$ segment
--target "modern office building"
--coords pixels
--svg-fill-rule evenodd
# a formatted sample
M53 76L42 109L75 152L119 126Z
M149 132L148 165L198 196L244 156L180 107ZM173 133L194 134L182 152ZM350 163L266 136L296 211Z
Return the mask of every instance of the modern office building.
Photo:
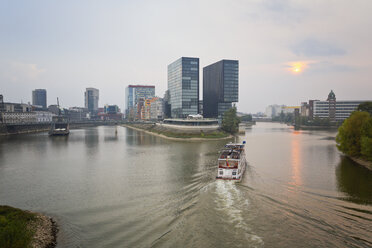
M171 112L171 118L185 118L190 115L198 114L199 110L199 105L198 107L199 99L199 58L182 57L177 60L169 65L168 66L168 79L169 101Z
M224 112L231 108L233 103L238 102L239 88L239 64L237 60L222 60L210 65L203 68L203 116L207 118L221 118Z
M86 88L85 95L85 106L91 114L97 114L98 112L99 93L99 90L95 88Z
M47 109L47 93L45 89L34 89L36 90L32 91L32 105L35 105L40 106L44 109Z
M126 87L125 96L125 112L126 118L133 118L134 116L138 116L139 113L137 113L138 105L140 99L149 99L154 97L155 95L155 86L151 85L129 85Z
M352 100L348 101L346 100L336 101L336 97L333 91L331 91L328 96L327 101L322 101L316 100L312 102L314 107L313 112L313 116L309 116L312 117L324 118L328 118L332 121L342 121L348 118L352 112L356 110L359 105L364 102L368 102L372 100L363 101L359 100Z

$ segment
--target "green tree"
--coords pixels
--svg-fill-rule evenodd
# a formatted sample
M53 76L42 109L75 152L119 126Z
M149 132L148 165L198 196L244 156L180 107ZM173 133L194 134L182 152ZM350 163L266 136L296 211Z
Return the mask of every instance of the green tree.
M252 115L250 114L246 115L245 115L241 117L240 118L241 121L248 121L248 122L252 121Z
M358 109L357 107L358 111L363 111L367 112L372 115L372 102L363 102L365 103L361 103L358 107Z
M339 150L347 155L351 156L360 157L361 155L361 144L362 130L368 121L372 117L366 112L359 112L357 111L352 113L350 117L344 121L344 123L339 127L338 134L336 138L337 146Z
M367 160L372 161L372 117L370 117L363 125L361 129L361 156Z
M238 116L237 115L237 110L235 106L231 108L224 113L222 121L222 130L224 130L226 132L233 134L237 133L239 130L239 126L240 120Z

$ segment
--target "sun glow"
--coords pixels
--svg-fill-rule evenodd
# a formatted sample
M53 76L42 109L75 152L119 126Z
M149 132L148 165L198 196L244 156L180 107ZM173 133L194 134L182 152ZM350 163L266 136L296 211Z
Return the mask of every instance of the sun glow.
M301 74L312 64L316 63L316 61L292 61L294 62L289 62L285 64L286 70L293 74Z
M301 73L304 69L306 65L307 64L305 64L301 62L297 62L293 63L289 66L291 66L290 69L293 73Z

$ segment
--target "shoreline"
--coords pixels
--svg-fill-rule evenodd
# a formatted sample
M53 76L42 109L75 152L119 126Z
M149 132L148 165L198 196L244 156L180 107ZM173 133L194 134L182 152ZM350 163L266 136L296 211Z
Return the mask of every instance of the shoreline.
M31 243L31 247L51 248L55 248L57 244L57 236L58 228L57 224L54 219L43 214L29 211L25 211L36 215L37 220L31 223L30 223L29 227L35 232Z
M2 225L0 225L0 231L4 232L0 237L0 246L5 244L7 248L16 245L17 247L48 248L55 248L57 244L58 225L54 219L41 213L27 210L24 210L6 205L0 205L0 220Z
M226 137L216 138L181 138L169 137L165 135L153 132L143 129L124 124L123 127L126 127L137 131L141 131L151 135L157 136L165 139L177 141L212 141L228 139L233 138L232 134Z
M354 157L350 156L345 155L347 156L345 157L347 157L356 163L370 170L371 172L372 170L372 162L359 158Z

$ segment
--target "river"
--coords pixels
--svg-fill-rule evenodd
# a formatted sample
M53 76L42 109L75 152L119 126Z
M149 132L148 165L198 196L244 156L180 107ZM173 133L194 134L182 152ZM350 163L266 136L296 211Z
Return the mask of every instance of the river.
M0 137L0 204L42 212L56 219L59 228L57 248L68 247L372 247L372 172L343 157L337 150L334 139L336 132L322 131L296 131L285 125L274 123L258 123L238 138L247 142L246 149L248 166L241 183L215 180L218 151L227 141L212 141L194 142L172 141L122 127L115 128L106 126L72 130L69 137L50 137L45 133Z

